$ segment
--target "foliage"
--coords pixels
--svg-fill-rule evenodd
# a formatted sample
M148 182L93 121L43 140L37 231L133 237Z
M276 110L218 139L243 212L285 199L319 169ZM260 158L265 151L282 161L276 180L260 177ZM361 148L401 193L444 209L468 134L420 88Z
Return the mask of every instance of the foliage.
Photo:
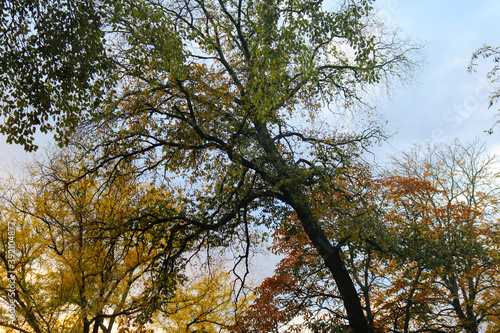
M400 217L404 217L398 236L406 241L400 249L406 262L420 267L421 277L413 282L420 284L420 279L425 280L428 305L435 323L441 330L456 331L477 332L499 315L498 300L490 297L499 290L498 251L498 187L494 170L497 160L476 142L467 144L457 142L449 146L431 146L417 147L395 162L399 174L405 177L414 177L416 183L425 182L432 190L422 190L412 193L396 179L392 181L393 186L404 190L404 198L400 198L399 209Z
M0 132L7 135L7 142L23 145L25 149L30 151L38 148L33 139L37 129L44 133L54 131L57 138L63 142L67 140L67 136L75 127L79 119L90 112L102 99L102 94L112 81L112 77L104 75L113 68L111 59L106 57L105 44L103 2L90 0L77 2L64 0L44 1L13 0L0 2L0 111L4 121L0 126Z
M205 332L210 333L223 332L227 332L229 328L235 325L235 314L244 310L251 299L251 293L246 292L244 296L240 296L236 295L235 285L230 274L223 271L224 267L218 266L200 270L195 276L191 275L189 280L181 287L176 290L175 294L160 310L158 315L155 319L156 325L166 332Z

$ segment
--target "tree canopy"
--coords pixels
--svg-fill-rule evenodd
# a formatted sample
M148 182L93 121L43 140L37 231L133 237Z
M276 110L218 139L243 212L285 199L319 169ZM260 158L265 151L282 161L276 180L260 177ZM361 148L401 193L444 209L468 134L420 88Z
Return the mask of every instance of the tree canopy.
M45 133L54 130L59 141L65 142L79 122L96 114L106 97L118 98L135 84L144 84L145 90L171 92L176 83L188 83L208 73L206 96L227 101L220 108L235 108L234 103L251 103L262 110L264 116L302 104L314 109L321 102L343 97L346 105L359 96L358 88L366 84L377 82L387 73L401 75L401 69L410 63L399 43L391 35L387 36L369 22L371 1L339 1L331 11L325 11L323 2L249 1L86 1L76 4L70 1L6 1L2 3L0 28L2 68L0 97L4 122L0 130L8 136L8 141L23 144L28 151L36 148L33 135L37 129Z
M64 141L81 118L88 114L99 102L110 78L111 60L106 55L103 26L104 22L104 3L97 1L84 1L76 3L72 1L1 1L0 10L0 104L3 121L0 127L0 132L7 135L7 142L20 144L30 151L37 148L33 135L39 130L44 133L52 132L59 140Z

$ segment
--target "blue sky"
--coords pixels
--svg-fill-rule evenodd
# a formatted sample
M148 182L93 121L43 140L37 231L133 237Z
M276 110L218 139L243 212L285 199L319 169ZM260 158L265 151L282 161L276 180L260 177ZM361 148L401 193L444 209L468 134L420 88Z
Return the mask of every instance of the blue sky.
M484 133L495 121L494 115L500 104L488 110L488 96L492 88L485 77L486 72L493 66L491 61L480 62L478 73L468 74L467 67L472 53L484 44L500 45L500 0L441 0L382 0L376 2L379 15L387 22L400 27L401 33L424 45L423 53L424 59L423 66L414 73L414 80L392 90L391 98L380 97L377 108L384 119L388 122L387 127L388 133L397 133L382 148L376 150L381 157L387 152L394 153L420 141L448 142L456 138L466 141L479 137L481 141L487 141L490 147L500 153L500 127L492 136ZM26 154L20 146L6 144L5 139L0 137L0 167L12 169L13 160L22 161L30 158L30 154Z
M380 14L385 20L399 26L402 33L424 45L423 53L424 57L423 66L416 72L414 81L394 90L391 99L384 99L378 106L379 111L388 122L387 128L390 133L397 132L381 150L393 153L420 141L449 142L456 138L466 142L477 138L488 143L491 149L500 150L500 128L491 136L483 132L489 129L495 121L495 112L500 105L488 109L488 97L492 88L486 77L486 73L494 64L490 61L481 61L477 73L469 74L467 69L472 53L485 44L500 45L500 1L486 0L475 1L385 0L376 2Z

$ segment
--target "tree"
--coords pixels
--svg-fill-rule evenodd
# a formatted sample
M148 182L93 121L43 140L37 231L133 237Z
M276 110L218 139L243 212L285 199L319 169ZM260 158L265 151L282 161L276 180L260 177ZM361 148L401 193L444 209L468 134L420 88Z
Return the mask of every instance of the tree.
M379 128L374 125L357 133L347 133L322 125L327 119L322 112L324 106L336 107L341 114L347 108L362 105L362 89L400 74L413 65L407 56L410 51L393 34L387 35L370 23L371 1L340 1L332 11L323 10L323 2L262 0L256 1L150 1L106 2L94 8L101 16L101 31L110 32L101 40L104 57L111 60L114 66L109 72L97 72L105 80L117 80L114 87L81 123L72 141L84 151L86 169L94 173L106 165L110 170L126 162L140 166L142 174L164 175L164 182L174 182L177 174L185 187L182 196L182 213L164 216L157 212L148 216L149 226L164 223L177 224L177 230L189 230L192 236L214 246L223 244L238 232L247 233L253 224L265 224L286 211L293 211L314 247L323 259L337 286L353 332L370 332L357 291L341 255L341 249L330 242L308 194L317 191L335 191L336 179L344 177L350 163L364 146L381 137ZM6 111L21 126L8 129L12 137L24 137L24 128L32 128L26 113ZM72 108L62 105L56 116L76 118ZM64 135L75 129L71 122L67 127L57 127ZM37 107L44 125L49 113ZM89 143L84 141L90 132L93 136Z
M416 286L422 282L427 291L425 299L429 307L428 311L436 326L445 331L479 332L482 325L491 324L498 315L498 300L494 298L500 287L498 283L498 213L498 187L494 170L497 158L487 153L486 148L476 142L468 144L456 142L449 146L428 145L416 148L394 159L396 177L390 178L389 183L395 194L393 201L397 206L397 215L390 216L391 223L398 222L398 237L402 240L399 251L405 263L418 267L419 278L414 275Z
M449 145L420 145L393 158L394 171L388 172L379 180L380 204L384 212L381 216L394 238L390 268L392 285L376 303L384 304L386 318L398 325L403 332L428 330L452 332L477 332L492 324L498 315L497 300L491 297L498 288L497 250L498 188L496 170L497 158L488 153L485 147L477 142L463 143L456 141ZM385 302L388 297L394 302Z
M71 163L68 156L61 155L51 159L47 165L32 167L32 181L23 187L14 185L3 197L2 239L7 237L7 221L16 228L16 247L19 252L15 262L16 290L15 296L18 318L14 326L2 320L0 325L22 332L55 332L110 333L116 325L116 320L126 316L137 319L148 310L143 306L155 295L151 293L151 275L165 251L154 244L153 234L139 232L131 222L140 214L140 207L160 196L165 203L168 192L150 188L145 184L139 184L115 172L113 182L104 176L86 177L75 181L74 177L79 168ZM7 300L8 285L4 272L8 271L7 249L4 245L0 252L3 267L2 271L1 298ZM170 272L173 291L178 274Z

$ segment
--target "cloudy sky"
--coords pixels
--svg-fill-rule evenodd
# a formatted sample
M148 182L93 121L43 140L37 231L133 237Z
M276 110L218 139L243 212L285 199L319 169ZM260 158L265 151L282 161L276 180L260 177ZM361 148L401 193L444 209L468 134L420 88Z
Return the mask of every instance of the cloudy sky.
M387 128L390 133L397 133L379 150L381 155L407 148L413 143L428 140L436 142L450 141L456 138L466 141L476 138L487 142L492 149L500 153L500 127L494 135L488 135L484 133L494 122L495 107L488 110L488 96L492 89L484 75L492 65L491 61L481 62L477 73L469 74L467 68L472 53L484 44L500 45L500 0L381 0L376 2L379 15L387 22L399 26L403 34L424 45L422 53L424 60L423 66L415 73L415 80L393 90L391 98L381 98L377 108L382 115L388 122ZM30 158L30 154L25 154L20 146L6 145L4 138L0 138L0 165L11 170L14 160L22 161Z

